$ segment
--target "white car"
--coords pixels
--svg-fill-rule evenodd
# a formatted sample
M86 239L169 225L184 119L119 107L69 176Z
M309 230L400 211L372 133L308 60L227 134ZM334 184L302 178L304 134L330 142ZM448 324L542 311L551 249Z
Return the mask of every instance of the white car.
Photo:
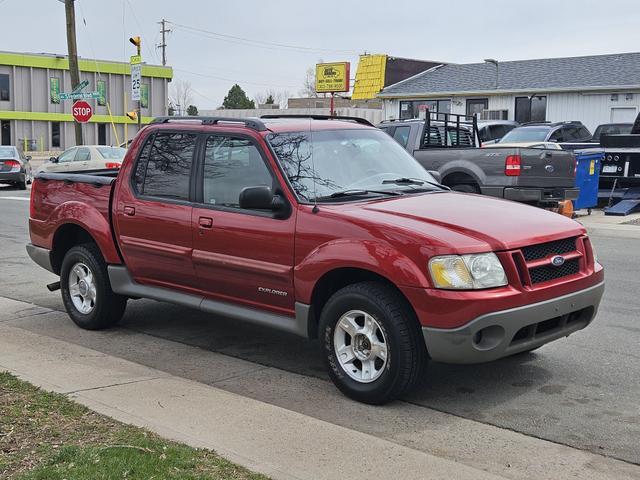
M121 165L126 151L124 148L101 145L84 145L67 149L57 157L52 157L38 169L38 173L43 172L71 172L87 170L118 169Z

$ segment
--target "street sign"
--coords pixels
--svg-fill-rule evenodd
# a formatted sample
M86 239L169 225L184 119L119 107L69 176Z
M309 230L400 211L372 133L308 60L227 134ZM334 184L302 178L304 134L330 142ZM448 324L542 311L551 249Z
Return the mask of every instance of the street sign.
M73 104L72 111L73 118L80 123L87 123L91 118L93 114L92 108L90 104L83 100L78 100Z
M316 92L321 93L348 92L350 88L350 62L339 62L337 63L325 63L316 65Z
M80 92L83 89L90 84L88 80L84 80L78 84L72 91L74 93Z
M132 55L134 56L130 56L130 63L131 65L138 64L142 63L142 59L141 55Z
M134 101L141 101L141 92L140 94L141 86L141 63L131 64L131 99Z
M58 95L60 100L80 100L97 99L101 97L101 93L97 91L93 92L72 92L70 93L62 92Z

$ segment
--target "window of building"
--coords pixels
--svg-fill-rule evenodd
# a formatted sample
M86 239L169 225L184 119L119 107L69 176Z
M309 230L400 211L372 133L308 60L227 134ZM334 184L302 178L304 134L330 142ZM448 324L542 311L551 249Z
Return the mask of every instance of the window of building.
M444 99L442 100L425 100L403 101L400 102L400 119L421 118L426 118L426 111L441 113L451 113L451 99Z
M408 142L411 128L410 126L400 126L395 129L393 134L393 138L404 147L406 147Z
M208 138L205 152L203 198L205 203L212 205L218 205L238 208L240 192L246 187L257 186L272 186L273 181L269 170L265 164L258 149L250 140L223 136L213 136Z
M97 104L100 106L105 106L107 102L106 82L103 80L98 80L96 86L97 84L97 91L100 95L98 99L97 100Z
M477 99L467 99L466 104L466 115L472 116L476 115L480 116L483 110L488 110L488 98L479 98Z
M61 145L61 123L59 122L51 122L51 144L52 148L59 148Z
M5 146L7 145L11 145L11 125L9 120L0 120L0 144Z
M57 77L50 77L50 104L60 104L60 79Z
M107 145L106 132L106 124L99 124L97 125L98 131L98 144L101 145Z
M516 97L515 102L515 120L520 123L533 122L542 122L546 120L546 112L547 96L534 96L532 97Z
M136 172L136 183L138 192L146 196L160 197L181 200L189 200L189 193L190 173L194 155L196 138L196 134L168 133L157 133L150 148L146 144L138 161Z
M10 83L8 74L0 74L0 101L10 101Z

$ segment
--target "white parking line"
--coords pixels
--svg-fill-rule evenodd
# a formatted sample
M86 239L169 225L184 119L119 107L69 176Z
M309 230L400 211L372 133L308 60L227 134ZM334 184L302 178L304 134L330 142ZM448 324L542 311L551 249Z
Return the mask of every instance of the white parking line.
M1 199L10 200L28 201L27 202L31 199L29 197L25 197L7 196L0 196L0 201Z

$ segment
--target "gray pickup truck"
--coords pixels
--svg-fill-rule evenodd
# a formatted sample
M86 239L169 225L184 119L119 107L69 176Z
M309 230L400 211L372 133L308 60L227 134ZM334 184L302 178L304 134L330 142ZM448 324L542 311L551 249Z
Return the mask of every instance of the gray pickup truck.
M560 201L576 199L580 190L575 187L575 155L569 151L547 148L543 144L526 147L491 146L491 148L479 148L476 118L460 115L431 113L424 119L382 122L379 127L394 138L428 170L439 172L442 183L458 191L483 194L533 204L552 206Z

